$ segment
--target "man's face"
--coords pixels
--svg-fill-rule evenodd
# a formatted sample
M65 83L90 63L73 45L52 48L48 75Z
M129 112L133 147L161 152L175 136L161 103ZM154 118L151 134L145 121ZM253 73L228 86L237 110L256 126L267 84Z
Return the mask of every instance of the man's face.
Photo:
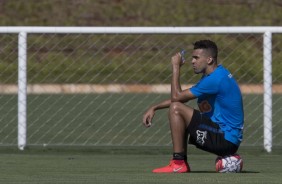
M194 51L193 49L192 56L192 60L191 62L193 67L194 73L198 74L200 73L204 73L205 75L207 67L209 62L211 58L208 54L206 50L202 49L195 49Z

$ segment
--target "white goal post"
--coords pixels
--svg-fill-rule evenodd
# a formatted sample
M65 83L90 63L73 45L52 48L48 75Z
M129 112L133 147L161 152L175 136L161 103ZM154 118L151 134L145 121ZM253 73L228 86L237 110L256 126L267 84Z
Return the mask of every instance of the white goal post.
M66 34L70 34L74 33L79 34L237 34L252 33L263 34L263 68L264 102L263 108L264 118L264 147L267 152L271 152L272 148L272 33L282 33L282 27L0 27L0 33L13 33L18 34L18 67L20 68L18 71L18 148L23 151L27 143L26 139L27 127L27 69L26 67L27 63L27 38L29 33L45 33Z

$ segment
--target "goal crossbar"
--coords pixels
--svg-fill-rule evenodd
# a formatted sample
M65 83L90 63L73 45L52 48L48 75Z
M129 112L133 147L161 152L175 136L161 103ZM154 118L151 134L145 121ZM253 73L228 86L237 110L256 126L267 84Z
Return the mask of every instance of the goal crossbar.
M258 27L32 27L0 27L0 33L13 33L18 34L18 67L21 68L18 72L18 149L23 150L26 145L26 130L27 124L26 119L27 97L27 77L26 72L27 56L27 37L29 33L44 33L67 34L109 34L237 34L251 33L256 34L263 34L263 55L264 89L264 147L267 152L271 152L272 144L272 33L282 33L282 27L256 26Z

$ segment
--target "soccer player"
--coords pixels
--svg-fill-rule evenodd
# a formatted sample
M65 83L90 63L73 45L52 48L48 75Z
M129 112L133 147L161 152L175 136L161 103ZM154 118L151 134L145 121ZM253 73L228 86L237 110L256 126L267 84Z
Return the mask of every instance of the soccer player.
M244 117L242 98L241 92L237 83L230 72L217 62L218 49L216 44L212 41L208 40L200 40L194 43L194 48L192 54L192 66L195 74L202 74L201 78L195 85L188 89L182 90L180 83L180 69L183 64L180 53L176 53L171 59L172 70L171 91L171 98L150 107L143 115L143 123L147 128L151 125L155 112L160 109L169 108L169 119L173 149L172 159L168 166L158 168L153 170L154 173L179 173L190 172L190 168L187 159L187 143L192 144L202 150L221 156L235 154L242 140ZM199 110L192 108L184 103L194 99L197 99Z

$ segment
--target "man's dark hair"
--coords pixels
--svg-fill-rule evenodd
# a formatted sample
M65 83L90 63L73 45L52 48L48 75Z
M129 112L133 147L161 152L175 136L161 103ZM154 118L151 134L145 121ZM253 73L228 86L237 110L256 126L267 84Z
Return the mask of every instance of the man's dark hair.
M213 41L209 40L200 40L198 41L193 44L194 46L194 50L197 49L204 49L209 51L214 61L217 62L218 49L216 44Z

